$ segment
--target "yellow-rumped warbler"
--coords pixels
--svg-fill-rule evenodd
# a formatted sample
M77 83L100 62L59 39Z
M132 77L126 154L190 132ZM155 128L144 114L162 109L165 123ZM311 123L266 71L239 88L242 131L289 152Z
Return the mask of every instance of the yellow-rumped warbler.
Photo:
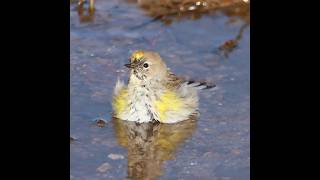
M124 120L135 121L141 123L145 122L158 121L162 123L173 123L185 120L197 114L198 102L198 96L197 91L201 89L207 89L212 87L215 85L209 85L205 82L201 82L189 81L179 77L169 71L158 53L151 51L140 51L140 50L133 53L130 60L130 64L125 64L126 67L130 68L130 75L128 85L126 85L121 81L118 80L114 89L113 101L114 117Z

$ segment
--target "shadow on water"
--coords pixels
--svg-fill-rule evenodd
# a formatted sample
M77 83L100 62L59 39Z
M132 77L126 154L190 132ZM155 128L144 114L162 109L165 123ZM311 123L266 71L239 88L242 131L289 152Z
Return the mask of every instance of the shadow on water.
M175 124L170 124L148 123L138 124L134 122L120 120L118 119L113 119L114 126L117 140L119 144L128 150L128 178L136 180L145 179L152 180L163 174L163 165L164 161L174 159L174 155L179 146L187 139L190 137L196 128L196 119L191 119Z

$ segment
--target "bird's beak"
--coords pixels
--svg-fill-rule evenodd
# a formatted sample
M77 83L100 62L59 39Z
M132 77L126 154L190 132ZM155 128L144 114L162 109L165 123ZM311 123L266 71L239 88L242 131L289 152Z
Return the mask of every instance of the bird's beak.
M130 64L126 64L123 66L127 66L125 67L132 69L134 68L134 66L131 62Z
M133 62L131 63L123 65L126 66L128 68L132 69L136 68L139 64L138 62Z

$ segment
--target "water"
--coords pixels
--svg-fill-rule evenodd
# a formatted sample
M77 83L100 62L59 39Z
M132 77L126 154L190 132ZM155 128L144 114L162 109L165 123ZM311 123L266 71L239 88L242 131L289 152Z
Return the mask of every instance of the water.
M71 109L70 136L74 138L70 144L70 177L75 180L116 179L204 179L241 180L249 179L250 169L250 38L249 4L236 1L224 1L207 9L202 7L192 12L181 10L191 8L195 5L186 3L182 5L169 4L167 8L147 0L139 1L140 5L149 2L143 8L134 1L116 0L95 0L94 5L95 9L90 11L86 2L80 9L76 3L71 3L70 10L70 68ZM145 124L139 126L133 123L112 119L112 111L111 104L113 87L117 79L127 79L127 70L123 65L127 63L130 53L138 49L147 49L159 52L171 70L178 75L215 82L217 86L214 90L200 92L200 117L196 120L190 120L173 125L159 124L155 125ZM101 128L94 122L100 118L107 123Z

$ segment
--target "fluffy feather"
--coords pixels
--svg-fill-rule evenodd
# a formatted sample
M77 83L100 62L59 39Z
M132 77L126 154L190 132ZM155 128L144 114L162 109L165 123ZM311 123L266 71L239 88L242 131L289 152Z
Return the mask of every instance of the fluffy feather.
M202 89L208 89L215 86L204 81L200 82L186 80L177 76L169 71L158 53L147 51L140 51L137 53L133 53L131 60L127 67L131 68L129 82L127 87L122 81L118 80L115 86L114 91L113 105L115 117L124 120L135 121L140 123L154 121L158 121L164 123L173 123L185 120L192 116L198 115L198 91ZM148 65L144 66L147 62Z

